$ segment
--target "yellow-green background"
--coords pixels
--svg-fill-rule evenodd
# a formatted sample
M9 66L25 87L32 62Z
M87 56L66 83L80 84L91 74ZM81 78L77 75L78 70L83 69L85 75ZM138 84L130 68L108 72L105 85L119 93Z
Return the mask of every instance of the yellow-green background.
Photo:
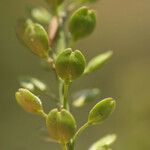
M98 21L97 27L94 33L90 37L83 40L78 44L77 48L82 50L88 60L99 53L109 50L114 50L114 55L110 62L100 71L77 80L71 87L71 91L81 90L83 88L99 87L102 92L101 98L111 96L117 99L117 108L114 114L105 122L101 125L92 127L84 132L77 144L76 150L87 150L89 145L104 135L110 133L115 133L119 136L116 142L113 146L113 150L150 150L150 84L150 0L101 0L95 5L91 6L96 9L98 13L97 17ZM57 91L57 87L55 85L55 79L53 75L43 70L40 65L39 59L31 54L28 50L21 45L16 38L14 29L17 19L24 15L26 6L30 4L35 5L39 4L39 0L1 0L0 3L0 150L51 150L60 149L56 144L44 142L40 137L40 132L44 125L44 120L38 117L26 113L20 109L16 103L14 95L19 86L18 81L18 77L22 75L29 75L34 76L46 81L53 92ZM88 112L92 106L88 105L82 109L72 111L79 122L79 126L86 121ZM44 104L49 104L48 108L54 107L54 104L49 102L51 100L44 100Z

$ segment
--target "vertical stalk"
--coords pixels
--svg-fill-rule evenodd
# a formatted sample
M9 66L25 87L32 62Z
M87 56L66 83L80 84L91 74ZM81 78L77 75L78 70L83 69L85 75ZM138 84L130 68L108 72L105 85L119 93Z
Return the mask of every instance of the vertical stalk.
M69 82L64 81L64 87L63 88L64 92L63 95L64 93L63 97L64 95L63 100L63 108L69 110L68 97L69 86Z
M63 144L63 150L68 150L67 145L65 144Z
M63 105L63 83L61 79L58 79L59 84L58 82L59 86L58 84L59 88L58 86L59 90L59 96L60 104Z
M75 147L74 140L72 140L68 143L67 148L68 146L68 150L74 150L74 145Z

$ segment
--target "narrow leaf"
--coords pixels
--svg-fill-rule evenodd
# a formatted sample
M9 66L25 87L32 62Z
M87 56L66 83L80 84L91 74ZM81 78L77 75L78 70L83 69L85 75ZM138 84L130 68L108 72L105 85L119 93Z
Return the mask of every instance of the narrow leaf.
M84 73L87 74L95 71L99 69L101 69L101 68L104 64L108 62L108 61L111 57L113 53L112 51L107 51L109 52L106 52L95 57L89 62L86 68Z
M92 88L94 89L90 89L82 90L74 95L74 99L75 99L73 102L73 106L77 107L81 107L87 104L88 103L89 103L95 100L100 93L100 90L97 88Z
M109 146L115 142L117 137L116 134L109 134L111 135L106 135L106 136L100 139L92 145L89 149L90 150L108 150L108 147L111 147Z
M31 15L33 19L39 23L43 24L47 24L45 25L49 24L49 23L51 19L51 14L48 12L49 11L42 7L36 7L38 8L33 8L31 11Z

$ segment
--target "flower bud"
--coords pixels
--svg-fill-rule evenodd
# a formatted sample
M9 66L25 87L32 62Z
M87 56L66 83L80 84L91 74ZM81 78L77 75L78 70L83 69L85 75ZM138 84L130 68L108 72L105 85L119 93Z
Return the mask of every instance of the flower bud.
M109 117L112 112L114 111L116 103L114 99L112 98L107 98L97 103L91 110L88 117L88 122L91 124L97 124L102 122Z
M89 8L84 6L80 8L74 12L70 19L69 24L69 29L74 39L74 40L78 40L79 39L87 36L92 33L96 25L96 15L94 11L89 9Z
M56 71L59 77L64 80L67 81L71 81L77 78L82 75L82 74L84 71L86 62L84 57L82 53L78 50L73 51L70 49L66 49L57 56L55 64L56 66Z
M17 33L19 37L29 49L31 49L32 52L42 58L47 58L48 56L49 45L48 40L48 36L45 30L40 24L34 23L30 20L25 21L27 22L21 21L19 22L17 28Z
M58 142L61 143L68 143L70 139L74 136L76 128L76 123L74 118L71 113L64 109L58 110L59 109L54 109L50 111L47 118L46 123L51 139L52 138Z
M41 114L42 111L43 113L43 109L42 104L40 99L32 93L26 89L21 88L16 92L15 97L16 95L16 99L18 103L25 111L35 114Z
M86 68L84 73L87 74L95 71L99 69L101 69L102 66L108 62L108 61L111 57L113 53L112 51L107 51L109 52L106 52L95 57L89 62Z

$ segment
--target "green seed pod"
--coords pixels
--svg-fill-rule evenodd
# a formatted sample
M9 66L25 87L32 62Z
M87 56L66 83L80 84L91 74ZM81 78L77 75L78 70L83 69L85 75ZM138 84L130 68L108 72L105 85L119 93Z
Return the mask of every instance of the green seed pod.
M79 39L87 36L92 33L96 25L96 13L92 10L87 7L84 6L80 8L74 12L70 19L69 24L69 29L74 39L74 40L78 40Z
M59 109L54 109L50 111L47 118L46 123L51 139L52 138L58 142L59 143L63 143L61 144L68 143L70 139L74 136L76 128L76 123L74 118L71 113L64 109L58 110Z
M91 124L97 124L102 122L109 117L112 112L114 111L116 103L114 99L112 98L107 98L103 100L96 104L91 110L88 117L88 122Z
M19 105L26 111L34 114L39 114L37 115L41 114L42 111L43 113L43 109L41 101L39 98L26 89L21 88L16 92L15 97L16 95L16 99Z
M81 76L84 71L86 62L84 57L82 53L78 50L73 51L70 49L66 49L57 56L55 64L56 66L56 71L59 77L64 80L67 81L71 81Z
M40 24L34 23L30 20L24 21L25 20L20 20L22 21L19 21L17 28L17 34L19 38L20 39L21 39L26 46L30 49L31 49L32 52L42 58L48 58L48 55L49 45L47 32L45 30Z

